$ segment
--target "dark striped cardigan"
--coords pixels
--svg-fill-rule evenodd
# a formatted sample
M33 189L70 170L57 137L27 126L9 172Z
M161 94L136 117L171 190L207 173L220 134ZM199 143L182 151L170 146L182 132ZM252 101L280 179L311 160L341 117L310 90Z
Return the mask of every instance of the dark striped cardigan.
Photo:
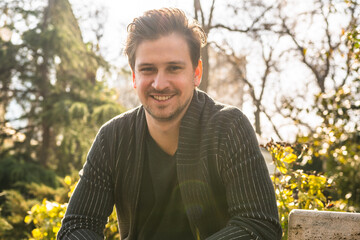
M255 134L248 120L237 108L220 104L214 101L203 92L195 90L192 101L181 123L178 147L176 155L177 167L177 174L182 198L195 239L281 239L281 233L274 191L266 165L259 149ZM111 120L101 128L90 150L84 167L80 172L81 178L71 198L57 239L103 239L103 230L114 205L116 206L121 239L136 239L135 227L136 221L136 213L145 152L144 145L147 126L143 107L140 106Z

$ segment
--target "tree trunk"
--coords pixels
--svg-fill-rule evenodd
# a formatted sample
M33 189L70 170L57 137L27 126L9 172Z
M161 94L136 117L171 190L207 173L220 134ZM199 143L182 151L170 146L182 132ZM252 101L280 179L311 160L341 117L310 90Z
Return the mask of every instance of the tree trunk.
M255 131L260 137L261 135L261 131L260 116L261 111L260 109L260 105L258 104L256 104L255 119Z
M201 52L203 65L203 73L201 83L199 87L201 90L206 92L208 88L209 82L209 58L208 45L206 45L202 48Z
M43 102L42 107L42 111L43 115L41 119L42 137L41 146L39 156L39 161L42 166L46 167L49 157L50 146L51 140L51 125L49 121L49 112L51 107L46 102L49 96L50 91L49 87L50 83L49 76L49 53L50 43L48 38L47 41L44 41L43 50L43 62L39 68L40 82L39 86L40 90L40 94ZM54 0L49 0L47 8L45 9L43 22L42 31L47 31L48 25L50 20L52 8L54 7Z

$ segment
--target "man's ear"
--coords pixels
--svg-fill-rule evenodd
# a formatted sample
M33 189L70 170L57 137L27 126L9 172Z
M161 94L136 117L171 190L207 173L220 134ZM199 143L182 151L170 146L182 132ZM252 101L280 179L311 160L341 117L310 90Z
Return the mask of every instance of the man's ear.
M134 89L136 89L136 87L135 74L133 70L132 71L132 84Z
M198 87L200 85L203 71L202 62L203 61L199 60L198 65L195 70L194 83L195 87Z

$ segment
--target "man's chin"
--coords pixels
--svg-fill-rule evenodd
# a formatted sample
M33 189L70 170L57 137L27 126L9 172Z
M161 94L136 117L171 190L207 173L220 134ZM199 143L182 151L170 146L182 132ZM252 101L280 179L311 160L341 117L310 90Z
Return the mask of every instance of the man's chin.
M171 121L176 118L176 115L174 114L166 114L168 115L162 114L151 114L150 112L150 116L154 119L160 122L166 122Z
M167 113L163 112L159 112L153 111L150 109L146 109L145 107L145 109L150 117L157 121L162 122L167 122L171 121L175 119L180 115L181 111L169 112Z

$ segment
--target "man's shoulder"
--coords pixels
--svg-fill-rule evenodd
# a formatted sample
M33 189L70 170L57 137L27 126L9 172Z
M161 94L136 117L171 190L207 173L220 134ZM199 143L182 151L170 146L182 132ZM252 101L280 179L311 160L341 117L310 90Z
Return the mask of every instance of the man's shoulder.
M215 100L205 93L201 92L199 92L206 100L204 106L203 113L203 117L205 117L208 121L212 122L225 121L227 122L242 118L245 116L242 112L238 107L222 103Z
M138 107L131 109L116 116L111 119L104 124L102 125L101 129L104 130L109 130L113 131L115 127L117 130L118 128L131 129L134 124L142 117L143 117L143 109L140 105Z

